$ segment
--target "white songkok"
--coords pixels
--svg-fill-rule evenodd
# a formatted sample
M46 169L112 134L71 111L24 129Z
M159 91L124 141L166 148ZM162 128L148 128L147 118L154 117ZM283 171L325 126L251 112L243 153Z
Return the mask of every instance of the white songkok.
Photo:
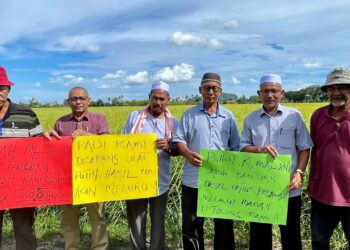
M269 75L262 76L260 80L260 85L264 84L265 83L280 83L278 84L282 85L282 81L280 76L276 74L267 74Z
M160 82L156 82L152 84L152 86L151 91L159 89L157 90L164 90L168 92L169 94L169 85L166 83L162 81L158 81Z

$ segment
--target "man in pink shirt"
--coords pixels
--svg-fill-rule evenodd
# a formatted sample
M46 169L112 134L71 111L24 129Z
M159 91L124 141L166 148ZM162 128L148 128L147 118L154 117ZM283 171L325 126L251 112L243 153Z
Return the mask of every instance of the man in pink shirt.
M312 150L311 159L311 170L308 189L312 200L311 220L312 236L312 248L317 250L322 249L330 249L330 239L336 226L341 222L346 238L349 245L350 239L350 71L343 68L336 68L328 74L326 82L320 89L327 92L330 104L324 107L317 109L313 114L311 120L311 136L315 146Z
M97 135L109 134L107 119L102 114L90 112L87 110L90 103L90 99L87 89L80 87L74 87L69 91L68 103L71 108L72 113L63 116L56 121L54 128L54 130L45 131L44 136L49 139L51 134L57 137L62 136L72 136L73 139L78 136ZM66 250L78 250L80 241L80 229L79 225L80 209L83 206L77 205L64 205L61 224L61 232L64 237ZM92 226L92 236L91 249L105 250L108 246L108 240L103 203L90 203L84 205L88 213Z

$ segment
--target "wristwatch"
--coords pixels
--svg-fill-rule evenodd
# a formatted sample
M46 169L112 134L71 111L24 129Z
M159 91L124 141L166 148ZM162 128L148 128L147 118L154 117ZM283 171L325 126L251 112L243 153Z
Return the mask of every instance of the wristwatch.
M173 143L169 143L168 146L168 148L167 153L171 154L173 149L174 149L174 144Z
M303 177L305 176L305 172L304 172L300 169L299 168L294 171L297 172Z

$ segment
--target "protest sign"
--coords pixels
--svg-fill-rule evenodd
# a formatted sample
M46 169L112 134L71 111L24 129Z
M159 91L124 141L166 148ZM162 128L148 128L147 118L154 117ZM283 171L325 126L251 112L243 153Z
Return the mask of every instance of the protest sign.
M275 159L269 155L265 154L260 154L240 152L213 150L201 150L200 154L203 156L203 164L199 170L199 187L197 216L220 218L285 225L286 221L288 201L288 185L290 181L290 175L291 155L280 155Z
M62 137L61 141L53 138L50 142L42 137L35 137L31 138L22 138L0 139L0 153L1 157L0 166L1 171L0 180L0 209L30 207L50 205L72 204L71 159L71 137Z
M158 164L157 151L155 146L156 134L130 134L126 135L111 135L83 136L75 138L73 142L73 204L81 204L86 203L119 200L153 197L157 195L158 185Z

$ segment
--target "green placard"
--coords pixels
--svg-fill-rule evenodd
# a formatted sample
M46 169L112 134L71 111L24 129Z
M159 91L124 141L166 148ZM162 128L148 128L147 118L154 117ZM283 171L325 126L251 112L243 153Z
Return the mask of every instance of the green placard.
M291 155L280 155L275 159L269 155L263 154L228 151L214 150L201 150L200 154L203 158L203 163L199 170L199 185L197 215L203 217L222 218L264 223L286 225L288 201L288 185L290 181Z

